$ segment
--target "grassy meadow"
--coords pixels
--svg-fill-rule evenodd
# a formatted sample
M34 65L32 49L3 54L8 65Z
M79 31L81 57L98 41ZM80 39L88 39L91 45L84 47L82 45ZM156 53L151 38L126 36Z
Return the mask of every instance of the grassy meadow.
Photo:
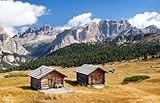
M99 65L102 66L107 72L110 67L115 68L115 73L107 73L106 76L106 87L102 89L97 89L90 87L83 87L79 86L75 83L76 77L75 73L76 69L77 68L71 68L53 67L55 68L63 73L68 76L65 80L65 87L66 87L71 89L75 91L73 93L63 94L44 94L34 90L31 90L29 85L30 81L30 78L25 75L29 73L31 71L16 71L9 73L1 73L0 76L0 103L158 103L160 100L160 59L151 59L147 61L133 61L135 60L124 62L118 62L111 65L106 64L104 65ZM135 82L123 85L122 84L124 78L129 76L133 76L136 75L147 75L151 78L140 82Z

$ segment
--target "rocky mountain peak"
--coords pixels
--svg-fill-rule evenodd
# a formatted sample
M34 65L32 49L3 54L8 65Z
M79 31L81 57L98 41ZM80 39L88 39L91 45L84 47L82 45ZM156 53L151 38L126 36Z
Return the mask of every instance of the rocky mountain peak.
M53 29L53 27L49 26L51 25L46 24L40 28L49 29Z
M147 28L143 29L139 29L135 27L132 26L128 21L129 20L121 20L117 21L111 20L103 20L98 23L99 24L95 23L90 23L85 25L85 26L68 30L61 33L57 35L56 39L54 41L53 39L52 45L48 45L54 50L55 50L74 43L90 42L105 41L112 42L118 44L129 43L133 43L140 42L144 34L149 33L153 33L159 29L154 26L151 26Z
M0 27L0 41L3 42L7 41L9 39L9 35L6 33L2 27Z
M25 32L21 33L21 32L17 34L17 35L13 37L15 41L16 40L18 43L19 41L22 45L27 44L27 45L30 44L35 44L39 43L38 44L42 42L51 42L56 36L58 34L62 31L60 30L59 30L46 24L46 25L43 26L38 28L35 28L31 27L33 28L28 28Z
M25 55L29 52L24 48L17 42L15 41L11 38L9 36L4 30L1 26L0 28L0 46L1 50L0 48L1 51L11 53L11 54L16 53L22 55L24 54Z
M128 21L129 20L121 20L117 21L113 20L102 20L98 23L91 22L85 25L77 27L73 27L73 28L62 31L48 25L45 25L37 29L38 28L31 28L28 30L23 34L21 35L28 35L26 36L15 38L14 39L22 44L27 48L33 48L31 51L32 53L34 48L34 50L34 51L37 55L37 51L45 54L45 53L49 51L53 51L57 49L62 48L66 46L74 43L93 42L103 41L116 43L117 44L130 43L137 42L141 41L141 37L143 37L143 35L149 33L153 33L157 32L158 28L154 26L150 26L144 29L139 29L135 27L132 26ZM37 48L39 48L35 51L35 47Z
M43 26L38 28L30 28L24 32L22 34L21 32L19 33L15 36L13 38L15 41L21 44L26 48L27 48L28 51L32 53L31 54L38 56L36 55L40 53L37 53L44 48L44 46L48 45L50 43L56 38L57 34L61 33L62 31L56 28L50 26L46 24L46 25Z
M52 27L47 24L43 26L38 28L36 27L31 27L26 30L27 31L20 32L13 37L15 38L16 37L23 38L32 36L41 35L53 35L62 31L57 29L53 27Z
M4 67L7 65L12 65L12 63L17 64L18 64L17 62L21 63L26 61L26 59L27 58L23 57L23 62L22 60L21 62L22 58L21 56L25 56L28 55L28 51L20 44L12 39L4 30L3 27L0 27L0 65L3 65L3 66ZM8 63L4 65L2 64L6 63Z
M147 34L148 33L155 33L160 29L158 27L154 25L151 25L147 27L142 30L144 32Z

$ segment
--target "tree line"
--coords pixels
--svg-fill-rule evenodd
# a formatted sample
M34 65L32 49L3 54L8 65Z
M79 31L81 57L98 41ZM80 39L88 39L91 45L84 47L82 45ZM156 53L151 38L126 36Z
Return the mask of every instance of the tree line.
M136 58L143 57L143 59L147 59L147 58L149 55L153 57L159 57L160 49L160 45L155 43L144 43L128 44L120 45L105 43L83 43L79 44L73 44L69 46L59 49L44 57L40 57L36 59L29 62L30 63L25 63L19 67L9 69L11 70L15 70L16 69L20 70L37 69L35 68L42 66L40 65L55 66L59 66L68 67L79 66L83 64L104 64L110 62L114 62L118 61L134 59Z

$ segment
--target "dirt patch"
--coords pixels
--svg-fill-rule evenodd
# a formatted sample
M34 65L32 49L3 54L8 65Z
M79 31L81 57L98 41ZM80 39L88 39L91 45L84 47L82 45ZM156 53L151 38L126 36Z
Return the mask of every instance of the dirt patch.
M60 94L69 93L73 93L73 90L66 88L62 87L64 88L55 88L43 90L39 90L40 92L48 94L49 93L50 94L51 93L56 94L56 93Z

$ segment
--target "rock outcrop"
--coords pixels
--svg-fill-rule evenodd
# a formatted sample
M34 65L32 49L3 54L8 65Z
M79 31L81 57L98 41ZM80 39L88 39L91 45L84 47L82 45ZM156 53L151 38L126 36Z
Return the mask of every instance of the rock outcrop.
M14 58L19 58L23 57L21 56L26 57L24 56L28 55L28 51L19 43L15 41L10 37L9 36L4 30L1 26L0 29L0 61L1 61L0 63L2 67L4 67L7 65L3 65L4 62L9 64L10 65L14 64L19 65L17 64L21 63L25 61L22 61L19 59L19 61Z

